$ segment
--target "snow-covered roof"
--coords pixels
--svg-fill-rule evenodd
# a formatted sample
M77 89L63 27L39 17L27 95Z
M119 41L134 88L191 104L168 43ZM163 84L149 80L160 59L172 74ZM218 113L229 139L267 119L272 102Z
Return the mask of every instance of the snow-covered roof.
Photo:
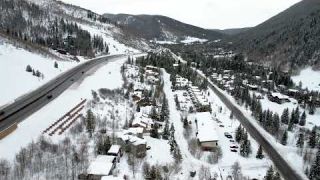
M118 134L117 132L118 137L122 139L124 141L128 141L134 145L146 144L147 143L146 140L133 135L124 134L123 132L119 132Z
M270 96L276 97L280 99L289 99L289 97L280 93L276 92L274 92L270 94L272 95Z
M200 113L197 113L194 117L196 120L197 118L198 128L198 133L197 137L199 141L199 142L203 142L218 141L219 139L218 135L217 134L215 125L212 119L211 118L211 114L208 112L204 112Z
M214 123L209 112L203 112L201 113L197 113L195 117L197 119L198 127L198 133L197 137L200 143L201 142L218 141L219 139L219 138L216 132Z
M88 170L88 174L101 175L109 175L114 165L113 166L113 161L115 157L114 156L102 155L98 155L95 160L90 163Z
M112 175L108 176L103 176L102 175L101 180L123 180L123 178L121 177L110 176Z
M114 154L118 154L121 148L121 146L119 145L112 145L109 150L108 153Z
M125 131L132 134L136 134L143 133L143 128L141 127L132 127L127 130Z

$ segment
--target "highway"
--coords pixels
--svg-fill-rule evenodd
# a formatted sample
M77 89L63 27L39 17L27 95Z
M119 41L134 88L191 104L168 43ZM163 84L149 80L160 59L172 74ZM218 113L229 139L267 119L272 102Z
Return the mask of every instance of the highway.
M289 180L303 180L307 179L303 174L302 176L303 172L300 173L295 171L292 167L281 155L277 150L262 134L250 121L241 111L241 110L230 101L226 95L219 91L217 87L209 81L209 86L222 101L233 113L235 117L239 120L242 125L249 133L263 148L264 152L266 152L284 179Z
M38 110L57 97L75 82L84 76L86 72L96 66L101 65L110 61L125 57L127 55L112 55L110 56L106 56L93 59L76 66L69 70L61 74L55 78L33 91L18 98L12 103L0 108L0 132L2 132L15 124L17 124Z

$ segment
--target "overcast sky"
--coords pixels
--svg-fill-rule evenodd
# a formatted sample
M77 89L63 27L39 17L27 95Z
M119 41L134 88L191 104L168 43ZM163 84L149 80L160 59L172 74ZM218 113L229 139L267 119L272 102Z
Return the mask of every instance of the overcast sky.
M300 1L301 0L62 0L62 1L83 7L91 10L100 14L107 13L147 14L156 14L168 16L181 21L205 28L216 29L236 28L243 27L249 27L257 25Z

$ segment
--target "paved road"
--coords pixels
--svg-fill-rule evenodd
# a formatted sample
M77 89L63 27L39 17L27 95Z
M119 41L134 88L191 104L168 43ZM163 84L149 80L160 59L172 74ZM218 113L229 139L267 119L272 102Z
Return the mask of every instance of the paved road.
M85 72L93 68L94 67L115 59L125 57L125 55L113 55L104 57L96 58L81 64L63 73L52 80L33 91L16 99L13 103L5 106L6 107L1 107L0 112L0 132L9 127L15 123L19 123L32 114L57 97L65 90L73 84L77 80L84 76Z
M235 116L245 128L249 133L263 148L273 162L273 163L281 174L284 179L289 180L303 180L307 179L304 175L303 177L303 172L296 172L280 154L273 146L259 131L242 112L222 93L217 89L217 87L210 83L209 82L209 86L229 109L233 112Z

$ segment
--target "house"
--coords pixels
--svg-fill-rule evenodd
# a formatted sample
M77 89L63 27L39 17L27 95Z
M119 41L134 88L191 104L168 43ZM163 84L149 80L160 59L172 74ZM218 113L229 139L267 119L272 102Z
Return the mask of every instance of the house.
M258 90L258 86L257 85L247 84L247 87L251 90Z
M95 160L94 160L90 163L87 173L88 171L87 179L90 180L100 180L103 176L107 176L112 174L113 171L116 166L116 157L112 156L104 155L98 155Z
M122 157L122 150L120 145L112 145L109 150L108 149L107 155L116 157L116 161L119 162L120 162L120 158Z
M212 119L211 118L211 114L208 112L205 112L201 113L197 113L196 118L195 116L195 121L197 125L197 138L198 142L202 149L206 151L210 151L217 147L218 147L218 143L219 139L215 129L216 129L215 125Z
M111 176L104 176L100 179L103 180L124 180L124 178L122 177L113 176L109 175Z
M146 154L146 145L147 147L146 141L145 139L137 137L137 136L125 134L122 132L120 132L116 135L118 135L118 143L125 147L125 149L127 152L131 152L136 155L134 156L141 158L139 157L144 157Z
M140 138L144 137L143 136L144 130L144 128L140 127L133 127L129 128L130 129L124 131L125 134L134 135Z
M149 70L153 71L158 72L158 68L154 66L148 65L144 68L147 70Z
M152 118L149 118L147 114L143 114L140 116L135 117L132 123L132 127L136 128L141 127L139 128L143 128L143 131L146 132L150 131L153 127L154 123L154 120L150 119Z
M276 92L272 93L268 95L268 99L273 102L275 102L279 104L285 103L286 102L290 102L290 101L289 97L280 93Z

